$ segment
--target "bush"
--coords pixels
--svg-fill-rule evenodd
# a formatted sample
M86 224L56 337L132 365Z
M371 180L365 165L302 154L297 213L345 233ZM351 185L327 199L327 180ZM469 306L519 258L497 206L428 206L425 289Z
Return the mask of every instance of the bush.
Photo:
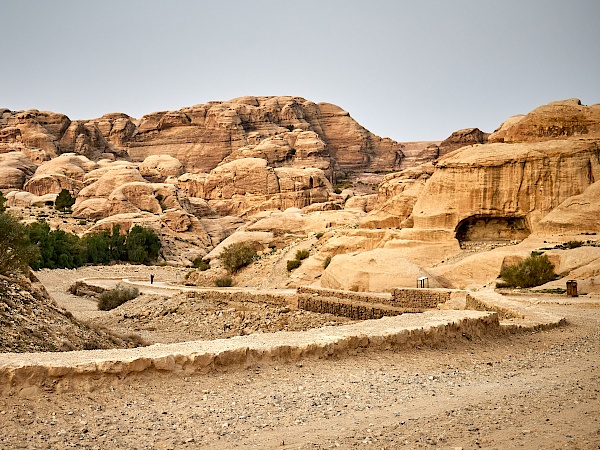
M568 249L572 249L580 247L584 245L584 242L582 241L569 241L564 244L567 250Z
M305 259L309 257L309 251L307 250L299 250L296 252L295 259L300 261Z
M201 258L203 257L198 257L193 260L193 267L198 269L202 271L206 271L206 270L210 269L210 264L206 261Z
M224 249L219 257L224 266L228 271L229 273L233 274L237 272L242 268L250 264L256 255L254 248L244 243L234 243Z
M99 296L98 309L104 311L111 310L132 299L136 298L139 294L139 290L132 286L126 286L120 283L119 283L116 288L104 292Z
M301 260L295 259L291 260L288 260L287 263L287 270L290 271L291 271L297 268L302 264Z
M0 215L0 274L5 275L18 271L24 271L30 263L39 258L39 251L37 247L31 243L28 236L27 229L19 220L7 213L3 212Z
M217 278L215 281L215 285L218 287L228 287L232 286L233 282L232 278L230 277L224 277L220 278Z
M327 256L323 264L323 268L326 269L329 265L331 261L332 257L331 256Z
M319 232L315 235L316 239L320 239L322 236L323 238L324 232Z
M58 195L55 201L55 206L54 206L56 210L63 211L70 210L71 206L75 203L75 199L67 189L62 189Z
M0 213L4 213L6 210L6 206L5 208L4 204L7 200L3 195L2 191L1 193L0 191Z
M501 271L500 276L505 282L500 284L503 287L516 287L527 288L542 285L557 278L554 272L554 265L549 261L547 256L533 251L530 256L523 261L515 265L505 267Z

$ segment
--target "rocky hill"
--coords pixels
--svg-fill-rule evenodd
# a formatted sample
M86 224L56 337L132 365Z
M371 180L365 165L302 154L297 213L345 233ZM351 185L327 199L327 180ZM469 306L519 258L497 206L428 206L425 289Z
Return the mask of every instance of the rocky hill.
M298 97L247 97L151 114L137 120L123 114L111 114L89 121L72 121L63 115L38 111L14 112L3 109L0 115L0 185L12 210L30 218L45 216L53 226L82 234L120 224L124 231L136 223L155 228L164 243L161 259L176 264L189 264L197 256L206 257L216 268L220 251L232 242L251 242L259 247L260 262L235 277L238 284L273 286L315 284L359 290L385 290L396 284L411 284L414 276L430 276L432 284L453 287L467 286L470 277L484 283L494 280L505 257L519 257L539 247L545 236L559 243L572 235L598 232L597 180L600 174L600 105L585 106L578 100L555 101L526 114L510 118L490 135L476 128L461 129L442 142L399 143L372 135L336 105L314 103ZM71 215L58 215L48 209L61 189L67 189L77 198ZM489 271L469 258L468 249L489 250L498 245L512 248L495 252ZM307 247L312 256L290 274L282 268L296 249ZM211 282L217 272L191 277L199 283ZM326 259L332 262L323 270Z
M0 275L0 327L2 331L0 335L0 352L25 352L81 350L131 347L139 345L140 341L133 337L123 337L103 331L98 328L91 328L87 325L77 320L69 313L55 304L50 298L44 288L32 274L33 282L26 278L8 278Z

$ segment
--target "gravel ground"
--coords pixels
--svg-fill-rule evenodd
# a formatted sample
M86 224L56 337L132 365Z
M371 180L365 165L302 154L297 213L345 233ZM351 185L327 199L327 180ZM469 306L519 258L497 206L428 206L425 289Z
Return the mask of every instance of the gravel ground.
M365 352L351 357L329 360L308 360L298 364L256 366L241 370L207 375L127 378L118 386L97 391L42 395L34 398L12 397L0 398L0 448L60 449L73 447L91 449L122 448L134 449L261 448L323 449L330 448L465 448L600 449L600 310L548 304L545 309L568 317L569 325L550 331L464 341L451 347L423 348L400 352Z

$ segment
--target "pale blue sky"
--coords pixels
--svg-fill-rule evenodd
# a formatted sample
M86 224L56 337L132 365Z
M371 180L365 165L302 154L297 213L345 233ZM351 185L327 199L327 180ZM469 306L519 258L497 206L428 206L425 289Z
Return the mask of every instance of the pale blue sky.
M555 100L577 97L585 104L600 103L600 0L364 0L307 0L300 2L268 0L80 1L0 0L0 28L3 42L0 57L0 106L15 110L35 108L65 113L72 119L88 119L119 110L137 118L154 111L180 108L213 100L225 100L244 95L293 95L340 105L371 132L401 141L443 139L455 130L474 126L491 132L506 118Z

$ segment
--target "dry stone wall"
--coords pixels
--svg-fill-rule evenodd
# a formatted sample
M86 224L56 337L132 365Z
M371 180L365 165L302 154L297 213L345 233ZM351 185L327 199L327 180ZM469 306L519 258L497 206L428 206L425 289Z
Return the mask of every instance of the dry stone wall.
M422 312L428 309L436 309L438 304L447 302L455 291L446 289L395 289L392 294L380 293L361 293L349 291L308 287L298 287L298 308L320 313L328 313L341 316L349 317L356 320L374 319L386 316L392 316L407 313L415 313Z

